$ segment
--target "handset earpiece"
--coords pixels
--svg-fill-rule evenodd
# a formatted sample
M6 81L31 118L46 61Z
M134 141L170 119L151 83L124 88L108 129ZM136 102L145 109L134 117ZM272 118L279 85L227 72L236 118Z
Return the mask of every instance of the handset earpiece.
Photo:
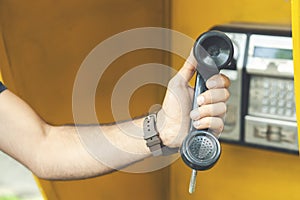
M195 90L193 104L193 109L198 107L196 100L198 95L207 90L205 83L207 79L214 75L219 73L220 69L226 68L232 60L233 56L233 45L231 41L224 33L217 31L209 31L199 36L194 45L193 49L193 53L197 63L197 72L195 84ZM185 139L180 150L183 161L194 170L206 170L214 166L214 165L219 159L221 152L221 147L218 139L208 130L199 130L195 129L191 121L190 132Z

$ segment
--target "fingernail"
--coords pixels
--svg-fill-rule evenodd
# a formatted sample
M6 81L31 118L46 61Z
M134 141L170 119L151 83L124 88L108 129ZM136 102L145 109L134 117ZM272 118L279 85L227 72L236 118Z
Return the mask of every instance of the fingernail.
M205 96L200 95L199 97L198 95L197 102L199 106L203 104L205 100L204 97Z
M194 110L192 110L190 114L190 117L193 119L198 119L200 116L200 112L196 109Z
M201 125L199 120L193 122L194 127L196 127L196 128L200 126Z
M206 84L206 85L208 88L212 88L216 87L217 84L215 80L208 80Z

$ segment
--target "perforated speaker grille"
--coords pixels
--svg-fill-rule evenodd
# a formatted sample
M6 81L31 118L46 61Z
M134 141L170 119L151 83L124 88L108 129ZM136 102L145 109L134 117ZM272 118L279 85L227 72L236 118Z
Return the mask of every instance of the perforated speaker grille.
M190 154L197 160L205 160L210 159L215 156L216 150L217 152L216 145L214 145L214 141L212 141L209 137L199 136L200 135L193 137L191 141L190 140L189 150Z

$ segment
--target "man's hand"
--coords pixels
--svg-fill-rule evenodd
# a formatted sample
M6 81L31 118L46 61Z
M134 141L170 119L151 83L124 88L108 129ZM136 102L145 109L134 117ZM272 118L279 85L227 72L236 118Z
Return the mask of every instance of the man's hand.
M180 147L189 130L190 122L192 118L194 127L198 129L204 129L208 128L214 132L217 136L222 132L224 125L223 118L226 111L226 105L225 103L228 99L230 95L228 89L230 85L230 80L225 75L219 74L214 76L207 80L206 85L208 90L197 97L197 102L199 107L191 111L194 91L194 89L189 86L189 82L195 73L197 64L192 54L190 56L177 74L170 80L162 108L158 113L158 131L160 132L160 136L164 144L169 147Z

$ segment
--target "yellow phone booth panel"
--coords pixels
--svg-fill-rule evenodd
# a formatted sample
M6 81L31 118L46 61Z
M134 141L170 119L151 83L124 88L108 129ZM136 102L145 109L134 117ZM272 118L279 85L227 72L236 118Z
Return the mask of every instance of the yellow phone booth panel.
M188 199L192 200L196 199L215 200L224 199L228 200L237 199L249 200L258 199L276 200L287 199L292 199L296 200L300 198L300 193L297 188L300 188L300 159L298 155L289 154L228 143L222 143L222 154L220 159L214 168L203 172L198 172L196 190L191 196L188 191L188 186L191 174L191 170L180 160L171 166L170 185L171 183L170 198L174 200ZM232 22L237 22L257 24L268 24L291 25L291 1L256 0L252 1L247 0L213 1L200 1L194 0L188 1L174 0L172 3L172 28L195 38L201 33L216 25L225 24ZM293 0L293 24L294 52L296 95L299 95L299 89L297 79L299 79L299 23L299 1ZM173 56L171 64L180 67L183 61ZM296 106L299 106L299 97ZM298 111L298 121L299 119L299 108Z
M12 0L0 2L1 38L3 42L1 46L1 69L4 80L8 88L25 100L47 122L58 125L73 123L72 106L72 91L75 78L80 65L91 50L102 41L116 34L129 29L148 26L157 27L168 27L168 1L154 0L150 1L146 0L137 1L133 0L120 1L116 0L76 0L54 1L50 0L36 1L24 1ZM168 193L167 189L169 170L166 168L155 172L133 174L135 173L118 172L102 177L78 181L51 181L39 180L45 199L54 200L72 199L76 200L87 199L167 199ZM113 62L106 71L100 81L96 95L96 110L101 123L113 122L110 100L114 86L124 73L136 66L147 63L166 63L166 56L162 51L150 50L138 50L122 56ZM137 89L130 100L130 114L134 117L147 113L151 105L161 102L165 88L158 86L150 85ZM87 119L85 123L98 123ZM154 78L160 76L148 74Z

